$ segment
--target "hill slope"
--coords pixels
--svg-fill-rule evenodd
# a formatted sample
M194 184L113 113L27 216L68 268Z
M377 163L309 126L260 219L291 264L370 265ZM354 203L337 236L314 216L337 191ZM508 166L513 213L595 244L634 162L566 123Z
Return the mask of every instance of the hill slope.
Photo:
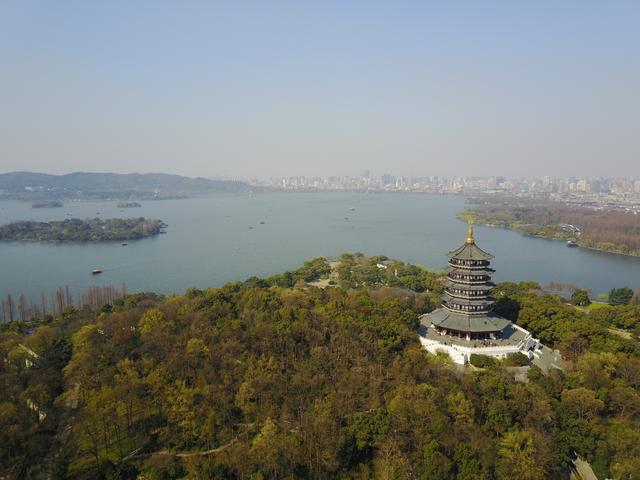
M157 173L151 174L126 174L79 172L63 175L55 175L27 172L0 173L0 196L24 199L45 198L63 198L78 197L99 198L116 197L120 198L183 197L219 193L237 193L250 191L254 188L243 182L235 181L219 181L202 178L191 178L182 176Z
M418 314L432 307L432 292L407 294L406 285L412 282L433 289L438 277L425 271L397 265L404 275L376 278L357 288L309 288L305 283L327 274L328 263L318 258L295 272L164 298L151 294L134 294L96 311L67 309L34 331L15 324L0 331L0 386L0 474L12 478L117 478L124 479L223 478L238 479L333 478L354 479L377 478L568 480L570 456L576 452L597 467L600 477L635 478L640 471L640 362L636 342L609 335L596 320L553 297L538 297L530 283L498 285L502 308L510 307L514 318L551 342L555 336L574 360L575 370L544 375L533 367L526 383L515 382L508 368L498 365L462 373L443 358L429 355L420 347L415 330ZM376 262L360 260L367 273L372 273ZM345 273L358 268L352 261ZM38 423L38 413L47 415Z

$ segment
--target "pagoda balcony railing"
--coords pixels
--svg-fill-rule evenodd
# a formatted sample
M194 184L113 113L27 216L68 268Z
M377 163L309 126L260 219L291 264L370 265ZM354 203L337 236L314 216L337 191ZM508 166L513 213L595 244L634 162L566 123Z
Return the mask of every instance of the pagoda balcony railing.
M491 310L490 306L462 305L457 304L448 302L443 300L442 305L449 310L457 313L474 314L487 314Z
M453 258L450 258L449 263L453 266L458 266L473 267L477 268L489 266L490 262L486 261L474 260L461 260Z
M458 279L452 279L455 283L463 285L468 285L473 286L489 284L491 280L479 280L475 281Z
M482 267L475 268L469 267L457 266L449 264L449 268L448 272L454 273L459 272L464 272L464 274L490 274L495 272L495 269L486 266Z
M454 276L450 273L447 277L451 280L456 283L470 284L471 285L484 284L490 281L491 277L487 275L485 276L472 276L475 277L481 277L479 278L475 278L471 279L470 276L466 276L458 275Z
M471 265L456 263L451 260L449 260L448 265L454 268L463 269L467 269L471 271L474 270L481 270L489 268L489 263L481 265L482 264L472 265Z
M496 303L492 300L488 299L478 299L482 303L465 303L465 301L469 299L463 299L452 297L441 296L442 303L450 306L455 309L460 309L466 311L482 311L482 309L487 309L492 307Z
M474 295L469 295L465 293L452 290L448 288L445 288L445 292L451 296L457 298L472 300L481 300L489 298L489 293L485 292Z

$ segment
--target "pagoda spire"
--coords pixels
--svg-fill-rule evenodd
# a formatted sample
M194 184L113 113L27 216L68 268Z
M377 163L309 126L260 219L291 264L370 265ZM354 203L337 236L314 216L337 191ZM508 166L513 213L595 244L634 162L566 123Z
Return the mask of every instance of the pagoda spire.
M475 243L473 235L473 218L470 214L467 218L468 226L467 236L466 243L469 244L473 244Z

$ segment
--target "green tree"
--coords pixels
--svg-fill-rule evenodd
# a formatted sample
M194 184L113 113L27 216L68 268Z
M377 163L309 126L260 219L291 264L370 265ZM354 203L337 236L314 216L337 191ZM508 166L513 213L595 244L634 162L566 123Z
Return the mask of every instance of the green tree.
M591 301L589 297L588 291L584 289L578 289L573 292L571 297L572 303L578 306L587 306L591 304Z
M609 296L609 303L613 305L628 305L633 297L634 293L629 287L624 287L620 288L615 288L610 291Z
M528 431L513 430L506 433L498 442L496 473L499 479L509 479L516 478L524 480L532 480L544 478L544 471L538 464L536 460L536 451L533 438Z
M267 418L259 434L252 440L251 453L257 462L259 471L272 475L281 468L281 460L283 455L282 446L279 438L278 429L275 423L269 418Z
M521 352L515 352L517 353L509 354L504 361L504 366L511 366L516 367L525 366L529 365L529 357Z
M422 461L419 468L420 473L419 478L424 479L447 479L453 464L449 458L448 458L440 451L438 443L436 440L432 440L425 444L423 448Z
M589 420L596 416L604 407L604 402L596 397L596 393L591 390L581 387L573 389L564 390L561 395L562 405L570 414L575 416L580 420Z
M487 468L483 466L473 449L466 443L460 443L455 450L454 457L456 473L455 480L480 480L488 478ZM432 477L435 478L444 478L442 477Z
M636 306L640 305L640 289L637 289L634 293L634 294L629 303L632 305Z
M173 327L173 321L167 320L163 312L155 308L146 311L141 317L139 325L140 333L143 335L153 334L160 335L166 335L169 329Z

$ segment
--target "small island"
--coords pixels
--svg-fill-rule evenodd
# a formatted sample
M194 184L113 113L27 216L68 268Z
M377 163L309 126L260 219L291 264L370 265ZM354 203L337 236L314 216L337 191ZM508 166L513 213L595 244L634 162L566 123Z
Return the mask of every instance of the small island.
M142 218L118 219L66 219L62 221L39 222L33 221L21 221L8 224L0 227L0 240L15 241L44 242L100 242L134 240L154 236L160 234L166 226L160 219L147 219Z
M50 201L46 201L36 202L32 204L32 208L59 208L63 207L63 203L60 201L56 200L52 200Z
M140 203L136 202L120 202L117 204L117 208L139 208L143 206Z

